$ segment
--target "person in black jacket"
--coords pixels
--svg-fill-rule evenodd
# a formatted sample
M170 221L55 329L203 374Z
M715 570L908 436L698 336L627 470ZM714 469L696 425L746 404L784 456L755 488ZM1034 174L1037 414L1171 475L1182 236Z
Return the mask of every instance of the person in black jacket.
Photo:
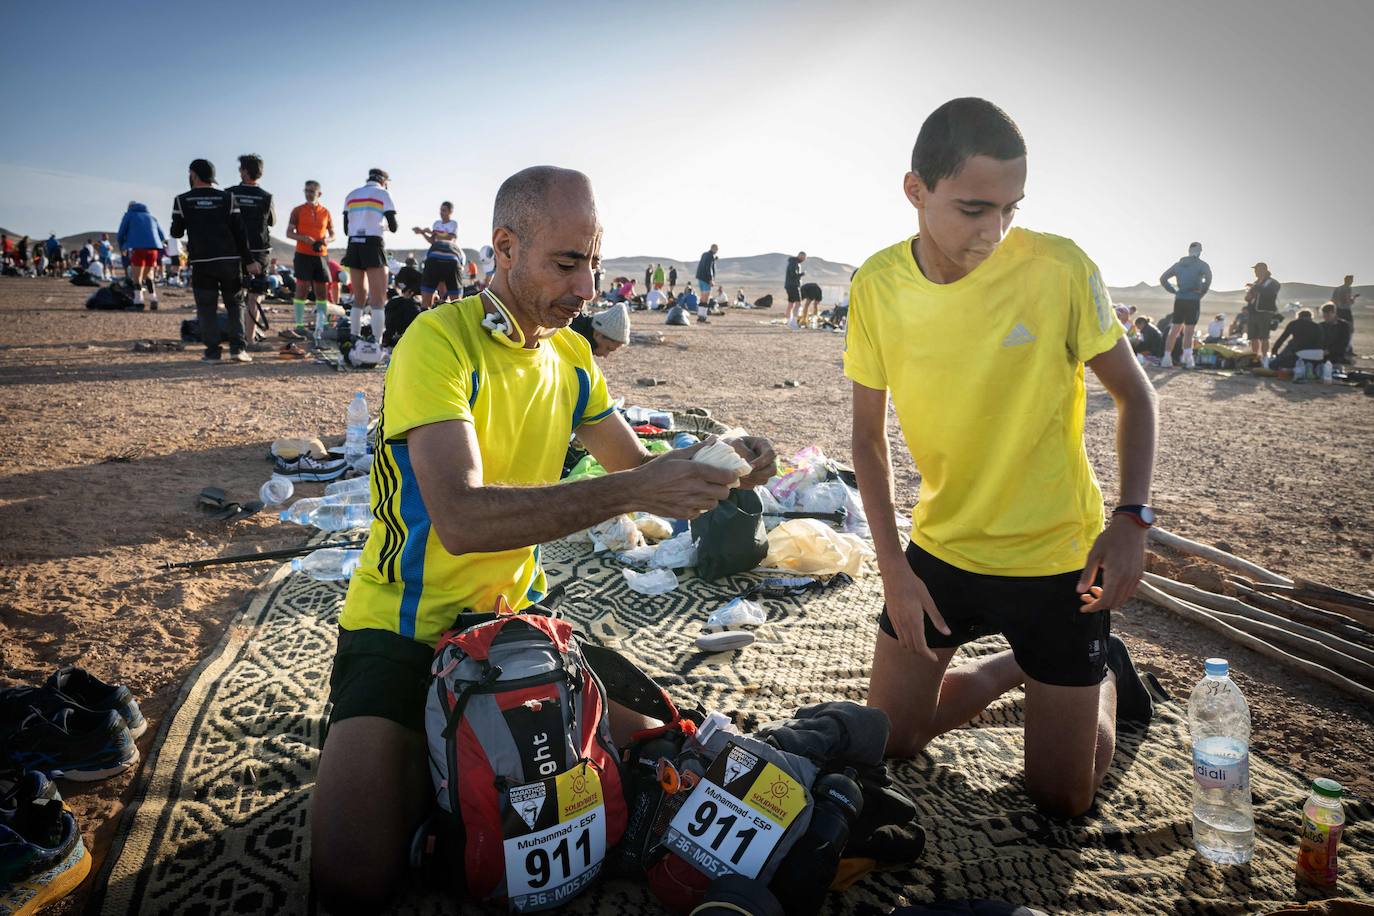
M1329 302L1322 306L1322 321L1319 326L1323 333L1323 344L1327 360L1336 365L1345 365L1351 362L1349 356L1352 333L1352 327L1344 318L1340 317L1338 308L1334 302Z
M238 156L241 183L229 189L239 208L247 240L250 259L258 264L260 276L265 280L271 258L270 228L275 224L275 209L272 195L257 184L263 173L263 159L255 153ZM260 291L255 289L253 283L245 284L243 324L247 341L251 344L259 335L257 319L262 315L261 304L266 289L265 282ZM260 326L266 325L265 318Z
M714 285L718 255L718 245L713 243L707 251L703 253L699 261L695 276L697 286L699 294L698 317L700 322L705 323L708 308L707 303Z
M788 303L787 318L787 327L797 328L801 319L801 279L805 272L801 268L801 264L806 261L807 254L803 251L794 256L788 258L785 272L784 285Z
M1160 358L1164 355L1165 340L1161 331L1151 323L1151 319L1145 315L1135 318L1136 337L1132 341L1133 350L1137 354Z
M1294 368L1301 352L1309 350L1324 351L1324 336L1322 327L1315 322L1311 311L1304 309L1298 313L1297 317L1287 325L1274 345L1275 355L1269 364L1272 369L1290 369Z
M171 235L176 238L187 237L188 258L192 271L192 285L202 342L206 346L202 362L217 363L221 360L218 301L222 297L227 311L230 358L238 362L252 362L246 351L242 318L241 277L244 270L254 277L260 273L259 264L251 259L241 214L233 193L213 187L216 169L207 159L196 159L189 166L188 177L191 189L175 198L171 223Z

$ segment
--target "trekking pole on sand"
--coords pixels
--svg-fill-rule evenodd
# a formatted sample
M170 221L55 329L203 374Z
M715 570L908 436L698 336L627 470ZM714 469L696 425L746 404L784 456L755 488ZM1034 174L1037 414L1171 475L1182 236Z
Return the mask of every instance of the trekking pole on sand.
M267 560L286 559L306 555L322 549L332 548L349 549L361 549L365 544L365 540L324 543L257 553L232 555L192 561L164 562L159 568L163 570L182 569L196 569L211 566L253 562Z

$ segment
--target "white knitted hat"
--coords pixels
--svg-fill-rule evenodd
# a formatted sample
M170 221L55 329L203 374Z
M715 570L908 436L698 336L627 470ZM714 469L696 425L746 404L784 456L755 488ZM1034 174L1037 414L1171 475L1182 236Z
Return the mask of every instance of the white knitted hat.
M592 320L592 327L606 337L623 344L628 344L630 333L630 321L628 307L622 303L614 306L594 316Z

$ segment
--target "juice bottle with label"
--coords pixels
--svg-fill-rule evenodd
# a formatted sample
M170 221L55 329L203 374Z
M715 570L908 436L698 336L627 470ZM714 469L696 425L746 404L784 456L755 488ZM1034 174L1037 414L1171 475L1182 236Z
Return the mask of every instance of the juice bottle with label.
M1333 889L1337 882L1337 851L1345 819L1340 800L1344 790L1340 784L1330 779L1320 778L1312 782L1313 793L1307 800L1304 806L1297 863L1297 871L1301 877L1320 887Z

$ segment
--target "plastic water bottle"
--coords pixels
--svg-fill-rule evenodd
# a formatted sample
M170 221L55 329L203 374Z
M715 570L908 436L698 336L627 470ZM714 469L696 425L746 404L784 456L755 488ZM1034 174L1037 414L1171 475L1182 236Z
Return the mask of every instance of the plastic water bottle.
M294 572L303 573L313 579L320 581L340 581L349 579L359 564L362 551L357 549L327 548L318 550L306 556L293 559L290 564Z
M346 434L344 446L344 457L350 467L355 467L367 454L367 434L370 417L364 392L358 390L346 411Z
M294 491L294 486L290 478L275 474L262 484L259 491L259 499L267 506L277 506L290 499Z
M1254 825L1248 767L1250 720L1248 705L1234 682L1230 679L1228 661L1220 658L1208 658L1205 663L1205 677L1193 688L1189 703L1189 720L1194 772L1193 828L1195 848L1206 858L1220 864L1244 864L1250 860L1254 849Z
M1321 379L1323 384L1330 385L1334 383L1334 368L1331 360L1326 360L1323 364L1321 372Z
M308 519L311 512L324 503L324 497L300 498L290 506L278 514L281 521L302 525L308 524Z
M369 492L370 484L370 477L366 475L332 482L325 487L324 493L327 498L340 494L355 493L360 492L364 493Z
M372 516L369 504L365 502L355 503L325 503L314 509L308 517L308 524L328 532L347 530L365 527L371 524Z
M1324 889L1334 889L1337 884L1337 853L1345 818L1340 799L1343 793L1342 785L1330 779L1318 778L1312 782L1313 793L1307 800L1304 806L1297 866L1298 876Z

